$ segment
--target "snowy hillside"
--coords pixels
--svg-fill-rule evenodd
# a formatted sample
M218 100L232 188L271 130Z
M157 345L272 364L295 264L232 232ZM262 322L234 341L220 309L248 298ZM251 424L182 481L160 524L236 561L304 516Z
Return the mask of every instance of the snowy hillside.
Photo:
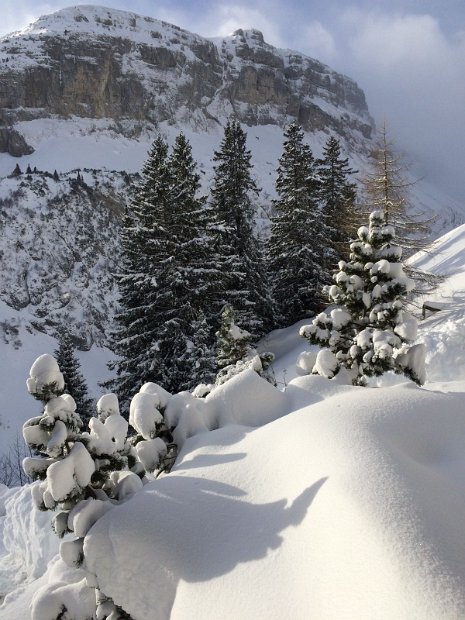
M117 234L119 217L133 185L131 175L140 171L154 137L160 132L171 146L181 130L190 141L201 173L202 189L207 190L211 177L213 152L219 147L227 117L234 112L247 132L247 144L252 153L253 174L262 190L257 216L258 226L267 227L278 159L282 153L283 127L294 118L300 122L317 158L330 134L337 136L354 169L364 170L373 141L373 125L362 90L349 78L298 52L274 48L255 30L237 32L226 38L209 40L166 23L132 13L88 5L71 7L42 17L22 31L0 38L0 206L1 212L0 269L0 337L12 348L11 333L21 324L24 329L54 335L57 325L66 321L81 348L105 344L115 308L115 290L111 275L118 262ZM436 229L437 235L463 221L463 209L422 182L415 190L414 200L426 213L437 212ZM24 174L9 178L18 163ZM26 336L15 342L27 348ZM10 413L1 411L3 426ZM78 171L84 182L76 183Z
M226 120L233 112L248 130L248 147L253 151L254 175L263 189L257 214L257 225L266 227L285 124L299 117L318 156L330 132L339 136L358 169L371 144L372 123L362 90L349 78L302 54L269 46L258 31L239 31L223 40L208 40L167 23L133 13L84 4L44 16L22 31L0 38L0 231L0 298L5 312L0 313L0 337L11 347L10 331L21 328L54 336L57 326L66 322L80 348L107 344L116 301L113 275L118 264L118 221L134 185L134 173L140 172L151 144L159 132L172 144L181 130L191 142L201 175L202 189L206 191L211 180L212 158L221 141ZM28 346L24 336L14 346ZM18 164L22 174L10 176ZM0 411L4 426L9 413Z
M408 382L374 389L348 386L316 376L296 376L295 360L308 345L297 336L298 326L270 334L263 347L277 352L276 373L287 385L283 393L248 370L217 389L205 400L193 399L189 407L178 409L177 442L183 448L171 473L148 484L122 505L116 506L98 521L86 538L86 559L102 590L137 620L212 618L342 618L419 619L458 618L465 614L465 499L463 443L465 439L463 329L465 319L463 261L465 250L464 225L437 240L433 254L416 257L415 263L448 275L430 302L441 303L442 310L421 323L421 338L427 344L429 381L422 389ZM36 590L47 586L46 613L54 609L57 584L82 579L56 556L56 538L47 525L50 513L40 513L33 507L29 487L19 491L2 491L0 586L5 599L0 609L0 619L17 620L30 617L29 605ZM85 584L76 583L65 595L71 618L85 619Z

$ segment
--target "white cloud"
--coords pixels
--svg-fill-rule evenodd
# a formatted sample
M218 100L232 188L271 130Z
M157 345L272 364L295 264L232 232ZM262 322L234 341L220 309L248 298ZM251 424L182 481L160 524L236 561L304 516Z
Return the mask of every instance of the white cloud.
M257 29L263 31L266 42L279 47L284 45L284 41L281 36L279 28L274 20L273 15L265 15L263 11L258 8L241 4L221 3L215 3L206 14L197 14L189 10L184 11L159 8L156 15L161 19L176 24L191 31L197 32L208 37L217 37L226 36L238 29Z
M330 31L319 21L315 20L305 27L304 32L304 39L302 42L310 55L318 59L322 58L327 62L336 56L336 46L334 38Z
M465 188L463 182L465 130L462 120L465 107L465 40L463 36L446 36L435 19L431 15L390 14L374 12L364 13L352 8L342 16L340 24L345 42L338 49L338 61L341 68L357 80L367 95L371 111L380 119L386 117L400 146L414 155L424 166L423 172L433 180L446 184L456 196L465 195Z

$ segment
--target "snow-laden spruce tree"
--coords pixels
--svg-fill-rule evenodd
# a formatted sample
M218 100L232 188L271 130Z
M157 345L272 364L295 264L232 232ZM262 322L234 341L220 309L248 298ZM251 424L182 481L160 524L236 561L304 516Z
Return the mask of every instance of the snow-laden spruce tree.
M86 383L81 371L80 363L75 353L75 350L71 336L68 330L63 329L58 332L58 348L55 352L55 358L63 375L64 381L64 391L73 397L77 409L84 424L87 424L93 414L93 401L88 395L88 391Z
M274 359L274 355L269 352L259 353L251 344L251 334L237 325L235 310L227 304L222 310L220 327L217 333L217 364L220 369L216 378L215 385L221 385L234 376L246 369L251 369L270 382L275 384L274 375L268 370Z
M324 238L324 225L318 203L318 181L316 175L316 164L310 148L304 141L304 134L298 123L293 123L285 129L283 153L279 161L278 174L276 184L278 199L273 202L276 214L271 220L271 233L267 248L268 267L275 310L275 322L278 327L284 327L311 315L322 306L318 298L322 285L331 279L326 269L328 244Z
M177 239L166 239L165 222L171 209L172 189L172 177L168 164L168 146L161 137L156 137L142 172L142 179L124 216L121 233L122 263L116 275L120 296L120 310L116 316L117 327L114 334L112 347L118 358L110 368L116 370L116 379L103 386L117 393L123 410L127 410L131 398L141 384L163 373L159 359L159 348L164 336L162 333L166 310L171 308L171 295L167 285Z
M97 589L97 585L86 581L88 574L85 570L84 540L92 525L117 502L123 500L142 487L143 468L137 466L135 449L127 442L128 424L120 414L116 395L104 395L97 404L98 416L90 419L88 432L82 432L82 423L73 398L64 392L64 379L56 360L46 353L33 362L27 382L28 391L45 405L42 415L30 419L24 424L23 433L26 443L38 456L24 458L23 467L28 476L40 482L31 488L35 503L41 510L57 510L52 524L59 538L71 533L75 536L62 541L60 548L61 559L70 567L82 569L82 583L65 586L60 582L57 586L47 585L36 593L32 607L32 620L57 620L67 616L67 601L70 595L67 589L79 588L82 607L90 617L107 618L96 610L96 600L108 610L120 613L110 600Z
M354 225L354 207L356 195L356 185L350 181L350 176L355 172L350 168L348 158L342 157L340 143L335 137L331 135L324 148L322 158L317 160L317 167L319 182L318 192L321 211L326 227L325 241L329 245L334 262L333 269L339 260L348 257L347 249L351 238L355 232Z
M405 311L406 294L413 289L413 281L405 275L401 262L402 249L393 242L394 228L385 224L384 214L378 210L370 214L369 227L363 226L358 230L358 239L350 245L351 252L349 262L339 262L339 270L334 276L335 283L328 288L329 300L335 306L327 313L320 313L311 324L301 328L300 333L312 344L317 344L323 347L318 354L313 373L331 378L345 368L352 383L358 385L366 385L369 377L381 375L389 370L406 376L421 385L425 379L424 361L425 355L424 344L412 345L417 333L417 320Z
M216 239L215 248L219 271L215 311L218 316L224 304L230 304L237 314L240 324L256 339L266 331L271 324L271 306L265 274L261 244L254 232L255 205L259 190L251 174L252 165L250 152L246 147L246 135L238 121L230 118L226 125L220 148L214 155L214 175L209 204L216 216Z
M173 318L177 321L178 329L183 331L185 348L181 353L179 363L181 374L175 387L176 391L194 388L199 383L213 380L215 373L215 361L214 348L217 317L215 306L218 282L222 276L214 248L216 229L215 215L205 197L199 197L200 181L196 163L193 158L191 146L182 132L176 139L169 162L173 176L174 192L172 207L172 229L167 232L176 236L177 242L172 287L174 294ZM200 364L199 349L202 349L202 359Z
M199 380L210 381L211 375L201 376L197 361L190 355L195 337L195 326L204 316L209 326L208 341L213 348L216 316L212 309L215 305L215 291L220 275L213 248L215 225L209 226L211 210L205 206L205 200L197 197L199 178L188 141L181 133L176 140L172 153L168 156L168 146L160 136L156 139L143 169L142 180L124 218L121 236L123 252L123 263L117 277L120 293L120 311L116 317L118 326L114 338L114 350L119 356L113 366L117 373L117 378L104 386L118 393L123 408L127 410L131 396L146 382L157 382L172 392L192 388Z

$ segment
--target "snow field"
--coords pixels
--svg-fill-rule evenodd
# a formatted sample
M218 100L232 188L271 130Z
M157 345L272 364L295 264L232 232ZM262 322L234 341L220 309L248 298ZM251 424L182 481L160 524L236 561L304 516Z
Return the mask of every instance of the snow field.
M463 521L465 514L463 442L465 438L463 394L441 394L404 384L393 388L370 389L336 386L316 402L258 428L230 425L188 439L171 474L145 486L133 499L99 520L86 538L86 558L104 591L136 618L299 618L418 618L461 617L465 611ZM301 392L306 391L311 402L326 379L308 377L295 380ZM256 389L255 402L260 403L261 392Z

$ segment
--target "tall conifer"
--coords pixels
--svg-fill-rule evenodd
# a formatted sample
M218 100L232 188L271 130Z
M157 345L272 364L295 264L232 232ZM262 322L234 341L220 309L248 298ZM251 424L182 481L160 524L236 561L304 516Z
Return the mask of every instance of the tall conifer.
M341 148L338 140L332 136L328 140L324 148L323 157L317 161L320 184L319 189L319 199L326 227L326 236L329 247L328 258L330 262L330 269L334 269L339 259L348 257L347 249L350 240L356 232L354 207L356 191L355 184L350 181L349 177L354 171L350 168L348 158L341 157Z
M181 133L177 138L170 156L166 142L160 136L156 139L143 170L142 181L126 214L123 224L122 239L124 262L118 279L121 295L121 313L117 316L118 328L115 339L114 350L120 357L113 365L117 372L117 378L105 386L117 392L124 407L143 383L154 382L173 392L194 387L199 381L208 382L213 378L209 369L213 362L198 364L198 343L200 338L202 350L213 357L215 323L213 287L217 284L217 269L211 246L213 237L208 222L209 209L205 205L205 199L198 198L199 179L189 143ZM195 333L199 325L202 330L201 336Z
M119 357L113 365L117 373L117 378L106 386L116 391L124 408L128 405L130 399L143 383L150 381L161 383L166 389L173 388L171 364L176 362L176 349L183 347L178 339L179 333L177 322L173 318L174 293L172 285L174 277L174 263L178 239L172 234L173 204L173 178L168 161L168 146L160 136L154 142L142 172L142 181L124 218L122 230L123 265L117 276L120 292L121 311L116 317L118 325L114 340L114 351Z
M324 227L318 205L318 184L315 161L310 148L304 141L303 131L298 124L293 123L286 128L283 153L279 161L276 189L279 198L273 202L276 214L271 220L271 233L268 245L268 264L272 279L272 287L277 327L284 327L313 314L319 307L318 295L322 284L327 281L328 276L324 268L325 262L325 250Z
M214 358L214 334L217 317L214 310L215 290L219 280L219 271L213 248L213 234L214 224L211 220L213 216L204 196L198 197L200 186L200 177L196 170L196 164L192 156L192 149L184 135L180 134L176 140L170 160L170 164L174 183L172 223L170 227L177 240L173 286L175 295L175 314L177 318L178 330L182 331L185 348L178 363L178 389L191 389L199 383L207 383L213 380L215 367ZM204 359L199 361L200 349Z
M214 176L210 204L216 215L217 225L216 251L222 276L222 280L217 297L216 310L218 314L226 303L233 307L242 326L256 338L265 332L271 323L271 306L267 290L261 245L253 230L255 200L260 192L251 175L251 153L246 147L246 135L237 120L229 120L225 128L224 135L220 148L214 155Z

